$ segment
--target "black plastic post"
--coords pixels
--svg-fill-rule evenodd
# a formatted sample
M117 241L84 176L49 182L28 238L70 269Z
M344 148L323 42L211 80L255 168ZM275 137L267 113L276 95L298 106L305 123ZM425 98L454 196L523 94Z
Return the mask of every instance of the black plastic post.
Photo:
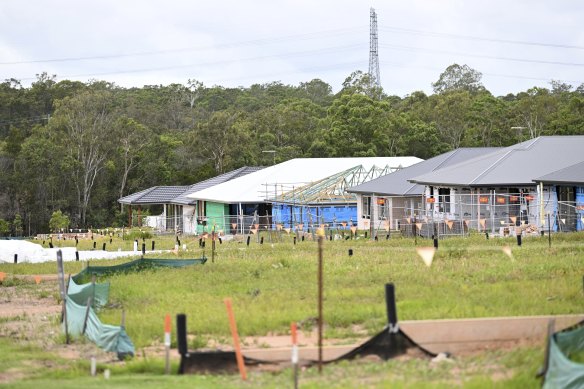
M109 243L112 244L113 239L110 237Z
M250 243L250 236L247 237L247 243L246 241L248 247Z
M489 239L489 235L487 231L486 230L485 235L486 239L488 240Z
M366 231L363 233L365 234L364 237L367 238L368 232Z
M434 248L437 249L438 249L438 238L434 237L433 242Z
M76 247L78 244L78 238L79 237L75 236Z
M93 241L93 249L96 249L96 241Z
M374 240L377 241L378 241L378 237L376 234Z
M76 261L79 261L79 253L77 250L75 253Z
M520 246L522 245L522 236L520 232L518 235L517 233L517 245Z
M106 251L106 243L104 242L102 246L102 251Z
M142 243L142 254L145 255L146 249L146 244L144 243Z
M301 238L302 241L306 240L305 239L304 234Z
M151 245L151 250L154 251L155 249L155 242L156 241L152 240Z
M395 296L395 288L393 283L386 283L385 286L385 293L386 305L388 324L391 332L396 332L398 320L397 315Z
M199 247L203 247L202 244L202 238L200 238L199 241ZM249 246L249 241L248 243ZM249 236L248 239L249 240Z
M180 239L177 238L177 243L180 247L181 246L181 242Z
M296 245L296 241L297 239L295 235L293 238L293 244Z
M177 328L177 335L178 351L180 355L184 355L188 354L187 339L187 331L186 314L177 314L176 318Z
M222 243L222 238L220 237L218 237L218 240L221 246Z
M351 256L353 255L353 249L349 249L348 251L348 255Z
M53 246L52 242L49 242L49 247L52 248L53 248Z
M14 254L14 264L17 264L18 260L18 254Z
M260 240L260 244L263 244L264 240L264 237L261 237Z

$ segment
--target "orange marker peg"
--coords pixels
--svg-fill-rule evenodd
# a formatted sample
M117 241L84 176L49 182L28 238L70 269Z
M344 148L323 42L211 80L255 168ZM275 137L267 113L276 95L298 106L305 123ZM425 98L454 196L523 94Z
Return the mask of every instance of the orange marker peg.
M2 272L0 272L0 282L3 282L6 276L6 273Z
M42 279L41 276L37 275L35 276L34 277L35 283L38 284L40 283Z
M231 330L233 339L236 356L237 363L240 374L243 380L246 380L247 377L239 340L235 319L235 317L233 312L231 299L225 297L224 301L227 311Z

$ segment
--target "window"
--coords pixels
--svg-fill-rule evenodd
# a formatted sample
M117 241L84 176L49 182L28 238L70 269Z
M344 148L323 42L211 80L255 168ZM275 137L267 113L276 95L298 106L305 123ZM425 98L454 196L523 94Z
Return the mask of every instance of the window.
M370 219L371 209L371 197L367 196L363 196L362 199L362 218Z
M450 211L450 189L448 188L441 188L438 190L439 200L439 211L449 213Z

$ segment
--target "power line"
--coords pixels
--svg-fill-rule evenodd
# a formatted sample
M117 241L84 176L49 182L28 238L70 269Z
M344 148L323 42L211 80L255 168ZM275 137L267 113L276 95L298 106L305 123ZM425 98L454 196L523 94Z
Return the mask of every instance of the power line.
M202 67L222 65L247 61L256 61L277 58L284 58L317 54L323 54L340 52L362 47L362 44L354 44L352 45L347 45L334 47L324 48L279 54L259 56L238 59L234 59L206 62L158 67L110 71L95 73L78 74L72 75L58 76L59 79L99 76L121 74L141 73L146 72L171 70L180 69ZM29 78L22 78L21 81L32 80L36 79L31 77Z
M562 78L550 78L534 77L518 75L514 75L497 73L485 73L481 72L481 74L485 76L511 78L520 80L546 81L551 81L555 79L560 79ZM438 71L444 71L444 69L433 67L417 65L412 65L400 63L390 62L385 62L384 60L381 64L384 66L406 68L411 68L428 70L433 72ZM561 79L562 81L575 84L579 84L584 83L584 80L569 80Z
M584 66L584 63L563 62L557 61L551 61L532 59L526 59L509 57L493 56L459 52L416 47L399 45L382 44L380 47L408 51L416 51L441 54L455 55L478 58L490 59L519 62L530 63L546 64L568 66L575 66L579 67Z
M4 62L0 62L0 65L32 64L37 63L72 62L94 60L102 60L157 55L196 51L201 51L246 46L251 46L273 44L293 40L304 40L349 34L362 29L354 26L353 28L347 28L300 34L278 37L236 42L204 46L196 46L173 49L116 54L108 54L89 56L70 57L46 59Z
M403 33L407 34L428 36L435 37L441 37L453 39L477 41L481 41L511 44L520 45L535 46L570 49L584 50L584 46L561 44L557 44L541 42L516 40L491 38L475 36L463 35L419 30L394 27L382 26L381 29L388 32Z

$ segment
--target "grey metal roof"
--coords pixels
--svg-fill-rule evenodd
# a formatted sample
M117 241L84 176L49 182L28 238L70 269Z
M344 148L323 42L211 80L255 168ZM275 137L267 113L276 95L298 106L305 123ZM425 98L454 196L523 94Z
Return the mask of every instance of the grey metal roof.
M584 184L584 156L582 156L583 161L559 170L553 172L537 178L533 181L538 182L556 184Z
M119 203L125 204L138 205L159 204L168 203L177 196L184 192L189 186L156 186L125 197L118 200Z
M543 136L514 145L474 159L433 172L414 177L409 181L421 184L439 186L478 187L509 186L535 186L534 179L582 161L582 153L584 149L584 136Z
M192 185L180 195L173 199L170 203L185 205L195 204L196 199L186 197L189 195L199 191L222 183L263 169L263 166L257 166L251 167L245 166L243 167L200 182Z
M493 152L502 148L490 147L486 148L460 148L437 156L391 173L357 186L348 189L347 192L358 193L370 193L379 195L398 196L409 196L422 195L424 191L424 186L409 182L410 178L457 164L470 159Z
M118 199L118 202L123 204L138 205L167 204L169 203L185 205L194 204L196 200L185 197L200 190L201 190L262 169L264 167L248 167L246 166L200 182L192 185L182 186L157 186L146 189Z

